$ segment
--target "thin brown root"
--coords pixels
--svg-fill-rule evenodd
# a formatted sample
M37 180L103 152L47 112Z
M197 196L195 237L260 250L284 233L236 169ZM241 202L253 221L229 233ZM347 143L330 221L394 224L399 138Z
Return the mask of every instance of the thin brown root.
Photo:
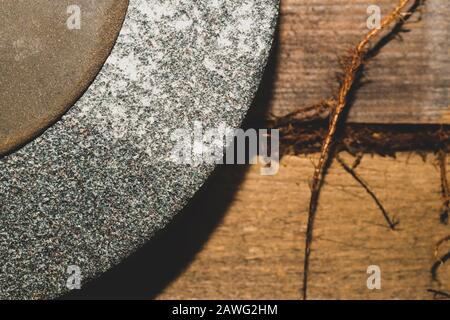
M351 169L356 170L359 165L360 165L364 154L362 153L358 153L356 156L356 157L351 167Z
M441 187L441 191L443 202L440 217L440 222L443 224L448 224L449 217L450 195L449 183L448 183L446 166L447 164L447 155L444 150L440 150L438 154L438 158L440 171Z
M439 257L439 251L441 246L445 243L450 241L450 235L446 237L437 242L435 248L434 254L435 258L441 262L443 265L444 261L440 258Z
M438 299L450 299L450 293L445 292L437 290L432 289L428 289L427 291L433 294L433 298L437 300Z
M329 118L331 112L334 108L337 102L332 99L328 99L330 100L323 101L315 105L300 109L296 111L289 113L281 118L272 115L270 121L274 123L276 127L283 127L288 125L294 122L301 123L305 123L320 120L324 120Z
M371 189L369 185L356 173L354 164L352 168L338 155L336 155L336 159L341 165L344 169L347 172L362 186L371 197L374 201L382 213L384 218L386 221L390 229L394 230L399 223L399 221L391 218L379 199L376 195ZM359 165L360 159L359 161L357 157L357 162Z
M403 24L404 20L413 13L412 8L406 15L402 11L411 3L415 4L418 1L408 0L400 0L392 12L382 20L380 28L371 30L355 47L351 56L350 62L344 69L344 74L343 79L335 106L331 114L328 132L322 145L320 157L313 176L310 202L309 206L305 248L304 263L303 288L302 287L303 299L307 300L307 293L309 265L314 224L320 192L328 166L332 159L332 151L335 138L339 125L348 106L348 99L351 91L363 66L368 61L365 61L370 41L379 37L382 32L394 23Z
M435 246L434 254L436 261L433 265L431 269L432 279L439 282L438 277L438 272L439 268L443 266L450 258L450 251L445 254L446 255L440 256L439 253L440 249L444 243L449 242L450 240L450 235L446 237L445 237L437 242Z

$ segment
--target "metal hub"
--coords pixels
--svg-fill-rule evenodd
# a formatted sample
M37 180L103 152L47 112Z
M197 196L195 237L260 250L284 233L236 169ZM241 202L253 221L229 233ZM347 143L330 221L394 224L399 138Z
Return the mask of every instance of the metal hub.
M96 76L110 52L121 28L128 6L128 0L35 0L31 1L15 0L0 0L0 155L10 152L38 135L63 115L77 100L87 88Z

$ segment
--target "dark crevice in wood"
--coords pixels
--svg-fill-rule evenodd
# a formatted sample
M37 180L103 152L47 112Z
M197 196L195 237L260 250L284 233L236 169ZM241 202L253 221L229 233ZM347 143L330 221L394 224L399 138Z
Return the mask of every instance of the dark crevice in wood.
M439 153L441 150L448 151L450 146L450 126L446 125L382 125L360 124L347 124L342 133L341 140L335 143L337 151L346 151L355 156L360 153L394 157L397 152L414 152L424 156L428 153ZM305 121L293 120L287 125L280 126L276 120L270 121L269 126L280 130L280 155L300 155L316 153L320 151L321 145L327 129L327 119L303 122Z
M440 215L440 222L446 225L448 224L449 216L450 195L450 191L447 176L447 171L446 167L447 163L447 155L445 150L440 150L438 154L438 158L440 171L441 187L441 191L443 202Z

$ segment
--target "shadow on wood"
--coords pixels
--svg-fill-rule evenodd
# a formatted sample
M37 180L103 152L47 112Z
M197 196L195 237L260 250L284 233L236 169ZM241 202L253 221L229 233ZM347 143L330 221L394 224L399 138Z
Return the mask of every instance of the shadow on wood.
M167 228L158 233L152 240L120 264L96 279L88 283L79 291L73 291L62 299L142 299L154 298L191 263L215 229L220 223L249 167L243 165L227 166L223 165L216 168L213 174L184 210L177 215ZM275 40L274 47L259 90L243 126L245 128L257 128L261 126L268 110L268 103L271 99L276 66L277 64L278 41Z

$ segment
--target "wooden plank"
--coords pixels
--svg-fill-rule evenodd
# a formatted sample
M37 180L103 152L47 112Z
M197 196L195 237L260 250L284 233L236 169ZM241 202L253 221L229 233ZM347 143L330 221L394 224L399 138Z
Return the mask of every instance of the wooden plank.
M426 162L419 156L402 153L395 159L376 156L364 158L358 171L373 188L389 212L400 220L399 231L392 231L387 228L380 212L364 190L336 163L332 166L324 188L318 213L312 254L309 297L313 299L433 299L428 289L450 291L450 266L443 266L439 272L440 284L431 280L430 268L435 261L433 254L435 242L450 233L449 225L440 224L439 217L441 204L439 171L431 155ZM182 225L188 234L197 234L202 227L200 222L218 214L214 203L231 189L238 188L220 224L210 235L203 248L182 274L177 278L159 295L158 299L300 299L304 243L309 193L309 183L313 168L310 157L287 157L282 160L279 174L274 176L261 176L258 167L254 166L248 170L242 183L237 177L241 169L234 167L221 168L215 181L216 187L207 190L201 201L202 205L193 212L195 223ZM381 269L382 289L373 291L366 287L367 276L366 271L369 265L378 265ZM442 248L442 254L450 250L450 244ZM172 255L180 254L173 250Z
M350 122L391 123L450 123L449 95L450 79L450 2L439 0L427 0L421 21L407 25L411 32L401 34L402 40L391 41L370 64L366 72L366 79L370 81L359 90L355 103L349 116ZM279 36L274 59L276 60L276 75L272 90L273 96L269 103L269 110L279 116L303 107L314 104L333 95L338 89L336 74L341 71L339 59L346 55L351 47L359 41L368 30L366 25L368 5L378 4L383 14L388 13L398 1L388 0L369 1L364 0L282 0Z

